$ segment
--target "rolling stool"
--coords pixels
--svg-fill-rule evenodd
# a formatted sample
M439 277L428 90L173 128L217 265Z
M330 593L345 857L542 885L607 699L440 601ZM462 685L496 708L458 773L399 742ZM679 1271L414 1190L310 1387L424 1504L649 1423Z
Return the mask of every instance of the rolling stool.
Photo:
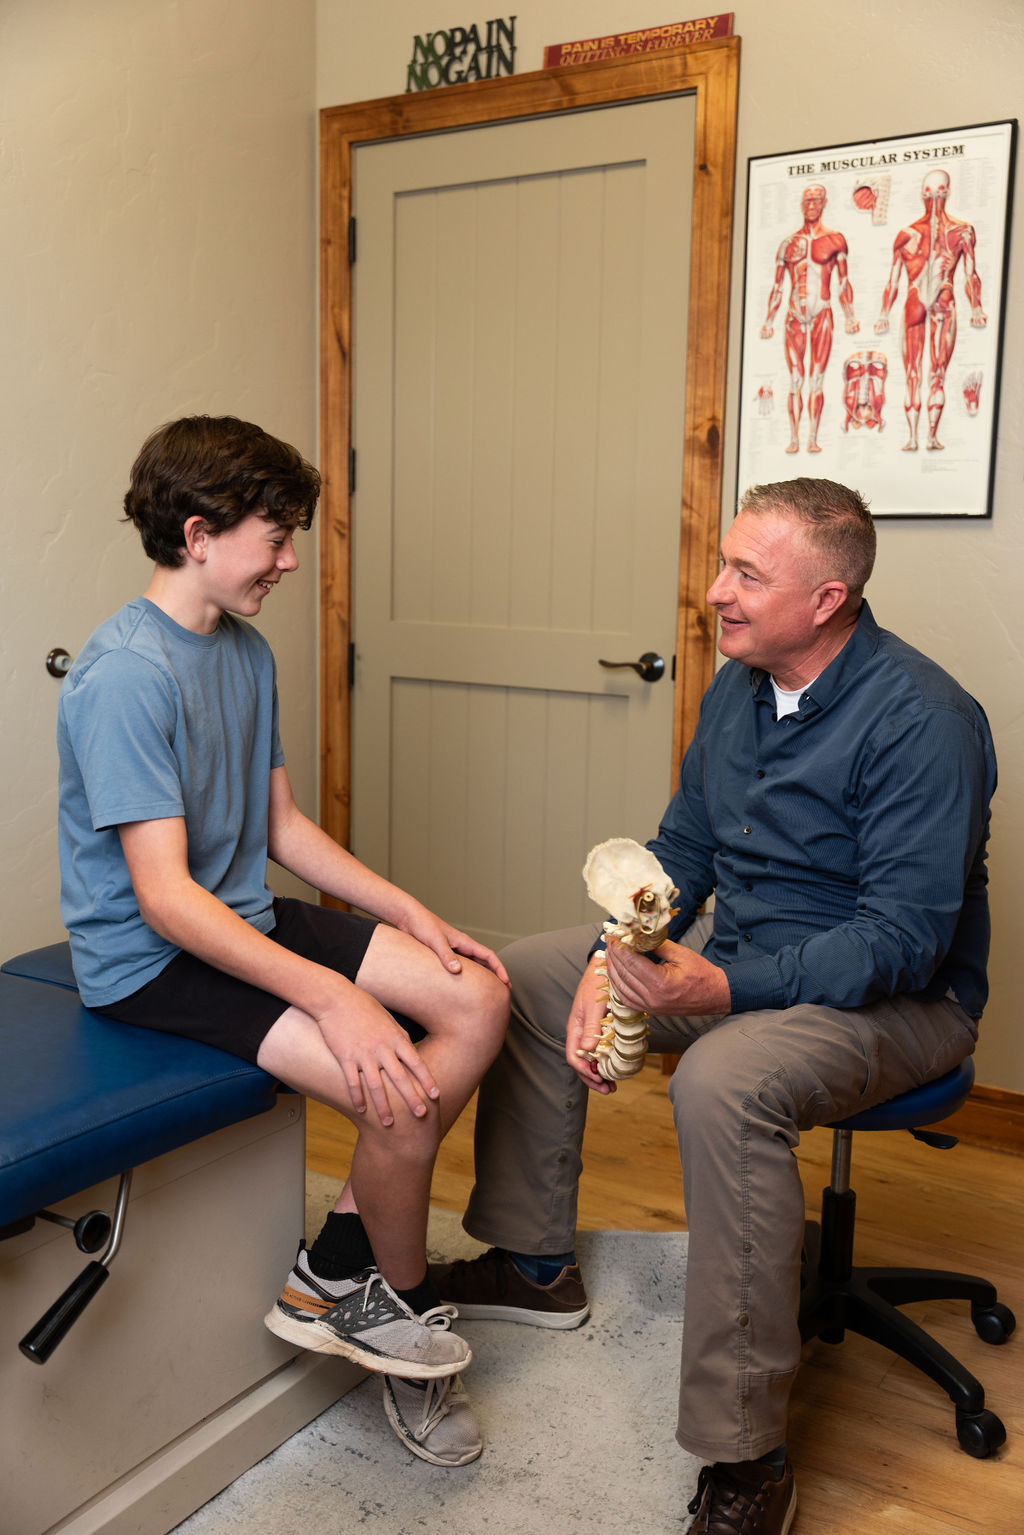
M1006 1441L1004 1424L984 1404L984 1388L973 1375L918 1325L895 1308L914 1301L949 1298L970 1300L972 1321L981 1339L992 1344L1003 1344L1016 1328L1014 1314L997 1299L994 1286L981 1277L931 1269L854 1267L853 1262L855 1194L849 1183L853 1131L905 1129L925 1143L947 1150L957 1144L955 1137L919 1129L942 1121L962 1106L975 1079L971 1058L937 1080L829 1126L834 1131L831 1184L823 1191L821 1223L807 1223L799 1323L803 1342L819 1336L825 1342L839 1344L846 1329L876 1341L920 1369L945 1390L955 1406L957 1438L962 1448L977 1459L986 1457Z

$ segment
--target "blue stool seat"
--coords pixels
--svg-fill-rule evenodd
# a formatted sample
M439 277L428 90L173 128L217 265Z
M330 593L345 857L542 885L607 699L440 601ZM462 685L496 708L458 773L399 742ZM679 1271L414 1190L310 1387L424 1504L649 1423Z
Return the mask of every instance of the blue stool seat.
M969 1057L944 1076L854 1115L831 1126L848 1130L876 1130L913 1129L937 1123L949 1117L963 1106L974 1083L975 1075L973 1059Z
M923 1371L946 1391L955 1408L957 1437L962 1448L973 1456L984 1458L1006 1441L1003 1423L985 1405L983 1386L967 1369L897 1307L916 1301L939 1299L969 1300L972 1320L981 1339L994 1344L1006 1342L1016 1326L1012 1311L998 1301L993 1284L976 1276L930 1269L857 1267L853 1263L855 1194L849 1183L853 1132L902 1129L943 1150L956 1146L955 1138L924 1129L941 1122L962 1107L974 1082L974 1065L969 1058L943 1077L833 1124L832 1182L823 1192L821 1222L807 1223L799 1323L803 1341L815 1338L838 1345L847 1329L878 1342Z

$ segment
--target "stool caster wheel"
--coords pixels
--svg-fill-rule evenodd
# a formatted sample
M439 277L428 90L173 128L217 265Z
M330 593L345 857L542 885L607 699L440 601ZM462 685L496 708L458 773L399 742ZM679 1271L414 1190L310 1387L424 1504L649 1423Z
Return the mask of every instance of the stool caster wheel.
M972 1307L972 1321L980 1338L990 1344L997 1345L1006 1342L1015 1329L1016 1323L1014 1313L1005 1305L998 1302L989 1307Z
M987 1408L975 1413L956 1412L956 1428L958 1441L962 1449L974 1458L985 1458L1005 1443L1006 1435L1004 1424Z

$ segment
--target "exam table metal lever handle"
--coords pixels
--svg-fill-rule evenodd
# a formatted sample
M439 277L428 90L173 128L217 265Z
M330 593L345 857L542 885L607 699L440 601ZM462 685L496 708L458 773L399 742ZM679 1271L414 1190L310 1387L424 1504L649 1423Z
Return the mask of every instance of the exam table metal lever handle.
M109 1267L120 1246L132 1177L130 1170L121 1175L109 1241L100 1259L87 1265L18 1345L24 1357L43 1365L108 1277Z
M636 661L615 662L599 658L599 664L603 667L609 669L621 669L626 668L633 669L645 681L651 683L655 682L663 676L665 671L665 662L661 656L652 652L646 652Z

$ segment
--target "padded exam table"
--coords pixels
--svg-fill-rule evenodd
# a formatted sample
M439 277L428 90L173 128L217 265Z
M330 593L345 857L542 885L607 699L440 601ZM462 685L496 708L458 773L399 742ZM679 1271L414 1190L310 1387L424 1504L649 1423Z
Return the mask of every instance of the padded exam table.
M0 968L0 1527L18 1535L162 1535L363 1379L363 1371L341 1359L300 1352L270 1334L261 1323L293 1260L304 1225L304 1102L253 1065L211 1047L106 1020L81 1006L66 943L13 958Z

